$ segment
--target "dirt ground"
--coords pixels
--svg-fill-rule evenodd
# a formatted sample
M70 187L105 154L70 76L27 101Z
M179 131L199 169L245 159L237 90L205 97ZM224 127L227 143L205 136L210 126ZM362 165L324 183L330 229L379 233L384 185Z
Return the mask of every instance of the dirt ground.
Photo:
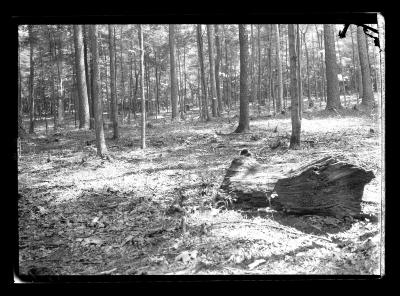
M198 113L193 110L184 121L170 122L168 114L150 119L147 129L147 149L143 152L140 148L140 122L121 125L119 140L112 140L112 129L106 129L106 141L110 156L110 160L97 158L93 131L82 131L74 127L72 119L69 127L56 132L49 128L47 136L42 122L35 135L21 143L21 154L18 162L19 254L19 270L21 275L59 275L218 274L381 274L382 245L381 234L382 133L376 114L368 115L349 109L333 113L327 113L317 108L305 112L302 121L301 150L288 150L291 127L290 114L271 117L253 112L250 123L251 134L228 135L237 127L237 111L206 123L197 121ZM378 221L339 219L331 217L286 215L266 208L251 212L215 209L212 201L232 160L244 148L248 148L260 163L298 165L328 155L343 155L354 163L374 172L375 178L364 187L363 212L377 215ZM284 144L274 150L268 146L270 141L279 137ZM178 199L184 200L181 210L172 210Z

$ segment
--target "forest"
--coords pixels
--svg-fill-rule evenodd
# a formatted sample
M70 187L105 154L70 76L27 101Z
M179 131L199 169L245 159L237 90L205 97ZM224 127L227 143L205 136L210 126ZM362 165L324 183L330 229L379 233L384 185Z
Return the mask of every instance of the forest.
M384 20L379 14L375 24L46 24L24 24L18 26L18 131L16 155L18 166L18 276L24 280L49 280L58 276L95 275L183 275L198 274L221 275L253 274L384 275L383 254L383 150L385 85Z

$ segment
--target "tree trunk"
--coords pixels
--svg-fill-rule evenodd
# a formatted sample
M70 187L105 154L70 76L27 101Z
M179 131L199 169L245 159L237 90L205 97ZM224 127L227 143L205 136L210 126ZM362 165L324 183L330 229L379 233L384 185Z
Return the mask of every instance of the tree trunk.
M340 101L339 92L339 84L337 75L338 73L336 58L335 46L334 37L334 30L333 25L324 24L324 33L325 55L326 72L327 84L327 101L326 110L331 110L338 109L342 108Z
M299 85L297 79L297 65L298 67L295 39L294 25L289 23L288 27L289 49L290 57L291 95L291 114L292 132L290 140L290 149L296 149L300 148L300 140L301 124L301 120L299 114L299 110L298 87Z
M297 70L298 82L299 86L298 87L299 110L299 114L300 120L302 119L303 109L303 90L302 86L301 67L302 67L301 62L301 44L300 35L299 24L297 24L296 43L297 56L298 66Z
M217 109L217 99L216 88L215 73L214 52L214 29L213 25L207 25L208 47L209 54L210 76L211 92L212 110L212 114L214 117L218 116Z
M215 34L216 54L215 71L216 91L217 98L218 104L218 114L221 114L223 110L221 92L220 79L220 75L221 55L221 49L219 31L219 25L214 25L215 27Z
M378 29L379 33L380 51L380 86L381 100L377 102L379 102L379 118L380 120L382 115L384 112L384 105L381 104L385 101L385 21L383 17L379 12L377 18L378 20ZM382 161L384 162L384 158Z
M200 67L201 76L202 94L202 114L203 120L209 121L210 119L208 108L207 91L205 77L204 63L203 52L202 35L201 28L201 24L197 24L197 34L198 52Z
M59 43L58 50L57 66L58 76L58 88L59 92L58 97L57 120L57 128L62 126L63 124L64 126L64 97L63 76L63 43L64 35L60 26L59 28L60 32L58 38L58 45Z
M94 104L94 108L95 128L96 139L97 155L101 157L108 153L105 141L102 114L102 102L99 96L99 58L97 40L97 25L90 25L89 30L90 39L91 43L91 53L93 61L92 74L93 78L92 79L93 82L92 87L92 92Z
M89 59L88 55L89 51L88 32L88 27L86 27L90 25L82 25L83 33L84 56L85 71L86 79L87 91L89 106L89 113L90 129L94 129L94 118L93 105L92 92L91 87L92 89L91 71L89 65Z
M118 120L118 111L116 93L116 83L115 62L115 58L114 35L114 25L108 25L109 38L110 64L110 77L111 99L111 119L113 126L113 139L118 139L119 137Z
M249 126L249 115L248 82L248 39L246 30L246 26L240 23L239 28L239 35L240 57L240 113L239 124L234 133L241 133L249 131L250 127Z
M278 114L281 113L282 109L283 92L282 71L281 61L280 54L280 43L279 26L277 23L275 26L276 45L276 61L277 65L278 85L278 91L276 99L276 111Z
M171 93L172 115L172 119L176 119L178 114L177 90L177 78L176 74L175 55L175 27L172 23L169 26L169 36L170 58L170 73L171 89Z
M87 89L85 77L86 77L84 61L84 52L82 30L82 25L73 25L74 33L75 54L75 58L77 79L77 84L79 100L80 105L79 108L79 122L80 120L79 129L88 129L90 124L89 111L89 103L87 93Z
M262 99L261 90L261 47L260 30L260 26L262 25L257 25L257 29L258 53L258 74L257 93L257 100L260 108L261 104L262 106L262 102L261 97Z
M20 61L20 56L21 46L19 40L18 42L18 138L22 138L26 136L26 132L24 127L23 124L23 117L22 98L22 77Z
M29 39L30 49L30 68L29 85L29 89L30 113L29 111L30 117L29 134L33 134L34 133L35 123L35 110L34 89L34 50L34 41L33 30L32 25L29 25L28 28Z
M253 157L241 156L234 159L227 171L220 188L221 194L216 199L218 205L226 204L230 208L239 209L246 209L266 207L271 207L289 214L334 216L340 218L347 216L362 217L361 204L364 186L374 178L373 171L367 171L362 168L348 162L329 156L311 162L301 166L288 168L286 164L273 166L260 164ZM232 203L228 205L226 201L225 194L230 196ZM277 194L275 198L270 198L273 193Z
M365 34L363 31L362 27L357 27L357 38L359 57L362 76L362 87L363 91L362 102L361 104L368 108L371 108L374 101L372 89L372 86L370 72L370 68L368 60L366 45L365 40Z
M138 27L140 52L141 54L141 59L140 57L141 62L140 67L141 73L142 91L141 96L142 94L141 109L141 141L141 149L145 149L146 147L145 137L146 119L146 103L144 89L144 49L143 38L142 25L139 24ZM171 55L171 64L175 65L174 64L174 57L173 59ZM169 44L174 43L173 37L173 33L172 36L172 43L171 40ZM174 47L172 46L170 51L174 51ZM171 31L171 26L173 26L174 25L170 25L170 33ZM174 30L172 27L172 31ZM171 73L172 75L172 71L171 69ZM171 34L170 37L171 39Z
M308 49L306 40L306 36L307 28L306 30L303 34L303 41L305 49L306 59L306 66L307 84L308 107L313 107L314 104L311 97L311 88L310 84L309 65L309 60Z
M339 65L338 70L340 73L342 77L342 85L343 89L344 103L345 107L347 105L346 92L345 82L344 77L345 76L344 73L343 69L342 64L341 54L338 41L338 38L335 38L337 50L338 51ZM340 94L340 81L339 83L339 96Z
M123 38L122 25L120 28L120 62L121 80L121 98L122 116L122 123L124 123L125 117L125 83L123 67L124 62L122 52L123 54Z

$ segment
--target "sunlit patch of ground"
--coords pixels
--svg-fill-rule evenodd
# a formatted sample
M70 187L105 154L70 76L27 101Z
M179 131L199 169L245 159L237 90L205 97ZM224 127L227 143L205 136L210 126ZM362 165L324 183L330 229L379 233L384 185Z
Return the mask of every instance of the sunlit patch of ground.
M145 152L138 148L140 131L138 126L121 125L121 139L111 141L112 131L106 130L106 137L111 160L101 159L96 156L93 132L74 129L62 132L57 136L50 130L47 138L41 124L38 134L23 144L23 152L18 163L20 248L20 270L25 273L33 266L44 266L51 269L54 274L98 274L102 272L113 274L331 274L364 274L379 273L379 224L366 221L343 221L314 217L284 217L272 212L261 213L252 218L236 211L218 211L209 206L232 159L244 148L249 148L257 160L263 163L295 166L330 154L341 155L354 163L374 172L376 177L365 187L363 200L370 202L362 205L366 212L377 214L380 210L381 188L381 134L375 117L356 114L340 116L317 111L303 116L302 125L302 149L288 151L291 129L290 115L267 117L263 114L251 121L251 133L240 135L230 134L236 126L237 119L222 118L205 123L189 119L184 123L152 118L148 131L147 148ZM180 197L186 214L167 211ZM268 145L278 138L282 144L273 150Z

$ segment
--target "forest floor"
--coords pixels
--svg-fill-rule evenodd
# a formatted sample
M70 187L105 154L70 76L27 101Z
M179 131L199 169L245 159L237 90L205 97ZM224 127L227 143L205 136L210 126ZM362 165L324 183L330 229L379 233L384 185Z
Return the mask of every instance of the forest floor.
M204 274L380 274L381 246L381 221L357 220L340 220L332 217L287 215L267 209L251 212L215 209L212 205L212 201L232 160L244 148L248 148L260 163L299 165L327 155L343 154L354 163L374 172L375 178L364 187L363 212L381 216L381 182L382 176L381 153L382 135L376 114L369 115L350 109L345 109L335 113L327 113L318 106L311 110L306 110L302 118L301 150L288 150L291 127L290 114L271 117L252 115L250 121L251 133L231 135L238 123L238 111L206 123L198 121L198 113L192 110L185 121L173 122L164 118L150 118L147 130L147 149L143 152L140 148L140 122L121 125L119 140L112 140L112 129L106 129L106 140L111 160L97 158L94 132L71 127L46 134L42 123L35 134L21 143L21 153L18 163L18 188L19 266L20 274L41 275L65 275ZM183 198L183 212L169 211L179 198ZM280 138L283 144L274 150L269 147L269 141Z

